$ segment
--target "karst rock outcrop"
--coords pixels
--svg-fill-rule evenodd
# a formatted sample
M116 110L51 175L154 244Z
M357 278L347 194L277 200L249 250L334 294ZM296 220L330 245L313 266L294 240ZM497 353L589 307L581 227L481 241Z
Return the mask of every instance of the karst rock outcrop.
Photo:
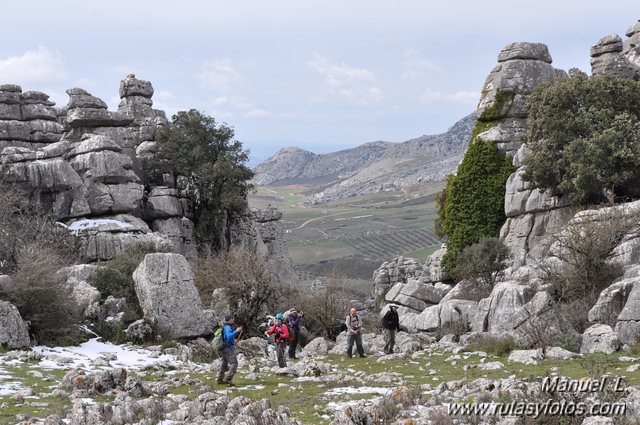
M579 334L560 311L543 280L544 268L562 265L563 255L560 238L572 229L588 226L611 226L612 222L636 223L640 208L640 200L610 207L577 212L566 198L555 196L523 179L523 161L528 153L523 137L527 130L526 100L535 88L542 84L567 78L567 73L552 66L552 58L546 45L538 43L511 43L498 54L498 63L486 79L477 110L477 138L493 143L512 160L516 170L508 179L505 189L504 211L507 218L498 235L512 253L512 263L504 278L492 288L482 288L473 282L461 281L435 303L423 288L425 284L432 285L431 290L447 281L439 265L446 248L432 255L425 264L407 258L395 259L382 265L374 274L374 294L383 300L382 304L398 305L402 324L408 331L429 331L467 327L474 332L512 336L517 342L534 346L560 340L577 351L589 352L598 351L609 352L627 344L631 345L640 339L640 273L637 265L640 261L640 228L636 225L625 226L606 262L620 266L625 273L601 293L599 299L589 312L588 319L591 326L584 335ZM605 36L591 48L592 75L606 75L636 80L640 80L640 20L627 30L625 40L616 34ZM384 305L381 315L388 310Z
M17 189L19 193L33 202L41 212L52 215L80 239L81 258L88 263L108 260L130 247L143 243L192 259L196 257L192 209L187 193L187 177L166 175L159 179L148 179L148 165L156 150L156 130L169 124L164 112L153 108L153 85L130 74L119 85L120 102L117 111L109 111L105 102L79 87L67 90L69 100L65 106L57 107L44 92L24 91L20 86L9 84L0 85L0 181ZM246 217L232 220L225 217L220 234L227 236L219 245L223 247L238 246L252 250L265 259L282 279L294 284L298 281L284 241L279 211L270 209L266 211L247 211ZM78 299L80 308L90 300Z

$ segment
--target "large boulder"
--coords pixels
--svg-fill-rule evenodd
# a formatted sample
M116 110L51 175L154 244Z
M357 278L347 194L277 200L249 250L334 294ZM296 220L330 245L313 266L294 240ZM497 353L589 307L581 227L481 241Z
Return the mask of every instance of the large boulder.
M185 257L179 254L161 253L147 254L142 262L134 272L135 290L146 319L154 320L161 332L165 332L173 338L191 337L205 334L208 331L204 314L198 292L194 284L194 277L191 267Z
M30 340L27 327L16 307L8 302L0 301L0 347L12 349L30 347Z
M580 346L580 336L570 323L559 311L550 294L544 291L538 293L526 304L512 315L513 326L517 341L526 346L535 346L540 344L549 345L562 340L568 345L576 348Z
M478 303L474 301L464 300L457 300L453 299L427 308L415 318L416 330L421 331L432 332L445 327L451 328L462 333L466 332L477 308Z
M492 291L490 296L481 300L477 305L477 309L472 321L471 326L472 330L478 332L512 332L514 324L512 318L514 313L522 307L532 299L536 292L532 287L512 281L508 281L497 284Z
M600 293L598 300L588 313L589 322L595 324L604 324L615 327L619 316L625 306L633 288L640 284L640 265L627 270L624 275ZM634 300L631 304L635 304Z
M593 325L583 333L583 339L580 353L591 353L602 352L607 354L611 354L618 350L621 346L621 343L617 333L608 325Z
M416 279L409 279L406 283L398 282L388 291L385 297L385 302L401 305L409 308L418 312L424 310L427 306L439 303L450 289L450 286L438 282L434 284L428 283L424 283Z
M633 344L640 340L640 283L634 282L633 286L624 305L624 307L618 316L615 329L619 336L621 341L626 344Z

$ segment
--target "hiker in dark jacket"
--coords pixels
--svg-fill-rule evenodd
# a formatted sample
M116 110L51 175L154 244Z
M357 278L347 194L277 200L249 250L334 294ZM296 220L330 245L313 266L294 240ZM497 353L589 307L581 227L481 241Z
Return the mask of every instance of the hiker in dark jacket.
M352 352L354 341L356 344L358 353L360 357L364 358L365 355L362 343L361 331L362 325L362 321L360 317L357 313L356 308L351 308L350 313L345 320L345 324L347 328L347 334L348 338L347 347L347 356L352 359Z
M383 317L381 321L382 326L384 330L384 335L385 345L384 350L385 354L392 354L394 350L395 340L395 336L396 332L400 330L399 325L399 316L397 312L397 306L391 305L386 313Z
M283 323L284 317L283 313L277 313L276 318L276 323L268 330L264 334L268 336L275 333L276 350L279 367L283 368L287 366L285 357L285 353L288 341L289 335L289 331L287 325Z
M241 334L243 327L241 326L237 327L235 331L231 328L235 321L234 317L228 314L225 318L225 324L223 328L223 347L221 351L222 364L218 373L217 382L219 384L226 384L230 386L234 386L232 380L237 370L238 364L235 348L236 338Z
M299 341L300 333L300 325L302 320L304 316L304 312L300 311L294 311L289 315L288 320L288 326L290 334L289 353L289 358L294 359L298 358L295 356L297 346Z

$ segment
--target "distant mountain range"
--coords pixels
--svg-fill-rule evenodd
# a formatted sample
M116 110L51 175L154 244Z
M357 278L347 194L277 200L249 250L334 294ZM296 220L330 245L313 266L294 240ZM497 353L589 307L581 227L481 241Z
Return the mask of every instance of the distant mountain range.
M471 135L475 122L475 114L470 114L454 124L447 132L437 135L426 135L400 143L394 143L381 141L366 143L355 148L324 154L317 154L295 147L290 147L282 149L256 167L253 181L254 185L272 185L279 186L301 184L313 186L316 191L313 196L314 203L321 203L361 194L404 189L426 183L440 181L453 172L461 160Z

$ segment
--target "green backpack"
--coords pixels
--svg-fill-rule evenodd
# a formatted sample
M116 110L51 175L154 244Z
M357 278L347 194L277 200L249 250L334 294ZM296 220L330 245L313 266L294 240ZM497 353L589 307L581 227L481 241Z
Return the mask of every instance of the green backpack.
M214 352L220 352L222 349L224 345L223 334L223 328L219 327L214 331L214 337L212 340L211 345Z

